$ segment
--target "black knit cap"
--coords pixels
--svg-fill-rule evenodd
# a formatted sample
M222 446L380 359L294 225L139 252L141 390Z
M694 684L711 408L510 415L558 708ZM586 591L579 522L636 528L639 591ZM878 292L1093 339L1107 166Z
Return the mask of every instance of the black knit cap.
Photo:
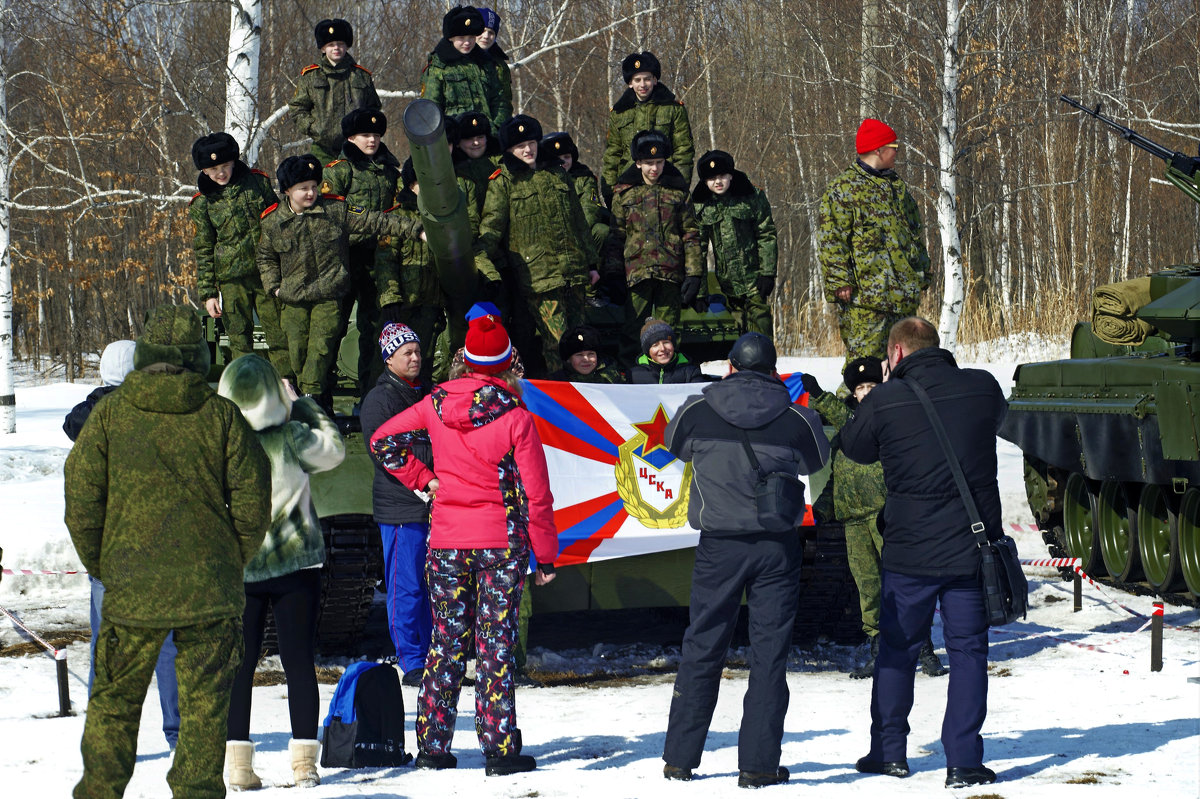
M570 155L574 161L579 161L579 151L570 134L566 132L559 131L550 133L543 138L539 146L539 153L547 155L551 154L555 156Z
M309 180L320 181L322 174L322 166L320 162L315 156L310 154L302 156L291 156L280 163L277 169L277 177L280 191L284 192L297 183Z
M655 130L636 132L631 144L631 159L635 162L640 160L661 159L669 158L671 154L671 145L664 133Z
M341 123L342 134L345 139L353 135L367 133L374 133L381 136L385 134L387 129L387 118L382 112L376 109L357 108L351 111L342 118Z
M735 169L735 163L733 158L729 153L719 150L712 150L703 154L697 162L697 173L700 180L705 180L723 174L732 174Z
M753 371L769 375L775 370L777 355L773 342L767 337L759 333L753 332L747 332L738 338L734 344L729 354L729 362L740 371Z
M540 141L543 133L540 121L528 115L519 114L501 123L499 131L499 138L501 149L506 151L513 146L522 142L530 140Z
M636 73L649 71L657 79L661 79L661 66L654 54L648 51L630 54L622 61L622 73L625 83L629 84Z
M332 41L343 41L349 49L353 44L353 32L350 23L343 19L323 19L314 27L314 32L317 48L322 49Z
M881 360L876 358L867 358L863 357L850 362L843 373L844 381L847 388L853 391L857 385L865 382L882 383L884 379Z
M200 170L238 159L240 151L237 141L229 134L225 132L215 132L202 137L196 140L192 147L192 155L195 166Z
M403 189L408 189L412 183L417 182L417 177L411 156L403 162L400 172L400 178Z
M443 36L448 39L455 36L477 36L483 33L484 27L483 17L480 11L472 6L456 6L444 15L442 23Z
M456 119L459 129L459 139L472 138L482 135L490 135L492 131L489 118L481 112L475 111L470 111L457 115Z
M601 341L599 330L588 325L580 325L567 330L559 341L559 354L561 359L565 361L575 354L585 351L599 352Z

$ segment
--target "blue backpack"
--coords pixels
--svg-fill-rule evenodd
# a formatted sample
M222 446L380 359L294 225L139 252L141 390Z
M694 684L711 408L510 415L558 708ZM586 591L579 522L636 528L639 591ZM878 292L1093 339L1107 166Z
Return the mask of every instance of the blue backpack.
M395 668L388 664L357 662L347 668L336 686L323 727L321 766L331 768L392 767L406 765L413 757L404 751L404 730L405 716L400 681Z

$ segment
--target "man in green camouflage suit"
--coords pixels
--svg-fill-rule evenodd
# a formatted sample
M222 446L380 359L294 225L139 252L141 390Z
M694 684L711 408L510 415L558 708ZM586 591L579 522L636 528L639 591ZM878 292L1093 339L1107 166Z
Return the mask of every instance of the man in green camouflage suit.
M825 300L837 304L840 333L846 348L845 363L861 357L885 358L887 338L892 324L916 313L921 294L930 283L930 261L923 238L922 224L916 202L893 169L898 147L894 130L878 120L866 119L855 136L859 160L831 182L820 203L820 226L818 232L818 257L823 273Z
M107 586L96 650L95 679L82 740L84 774L72 793L78 799L121 796L133 772L143 702L165 635L174 632L182 723L174 760L166 778L175 797L225 797L222 770L231 685L242 660L243 567L257 554L270 520L271 479L268 458L236 405L218 396L204 381L210 358L198 314L187 308L167 305L153 310L135 347L134 367L120 388L96 404L65 464L65 521L83 566Z

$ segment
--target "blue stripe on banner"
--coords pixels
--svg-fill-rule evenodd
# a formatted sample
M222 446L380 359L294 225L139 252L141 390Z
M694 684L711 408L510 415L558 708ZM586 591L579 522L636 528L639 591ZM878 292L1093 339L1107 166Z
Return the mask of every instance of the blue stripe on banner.
M548 395L528 381L523 381L523 400L529 410L535 415L576 438L593 446L614 458L618 457L618 448L603 436L581 421Z
M624 509L624 501L619 499L587 518L567 529L559 531L559 555L567 548L578 541L587 539L598 531L619 512Z
M798 401L805 391L802 381L803 372L794 372L783 377L783 381L789 392L790 397L793 403Z

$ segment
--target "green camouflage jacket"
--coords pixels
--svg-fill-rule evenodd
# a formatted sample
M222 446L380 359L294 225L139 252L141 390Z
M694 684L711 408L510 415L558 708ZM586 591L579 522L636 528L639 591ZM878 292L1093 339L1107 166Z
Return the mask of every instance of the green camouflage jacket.
M497 78L498 86L502 104L510 110L510 117L513 106L513 98L511 70L508 64L509 56L502 50L498 44L494 43L485 52L492 61Z
M575 162L567 173L571 180L578 196L597 251L600 252L609 234L611 226L611 215L601 200L597 177L584 163Z
M586 376L574 370L568 361L564 361L563 367L547 376L546 380L593 384L624 384L628 382L623 373L602 358L595 369Z
M846 457L840 450L840 432L831 440L833 518L841 522L866 520L875 517L883 507L886 497L882 463L859 464ZM827 392L811 402L811 407L818 412L829 425L839 430L850 418L851 410L846 401L840 399L832 392Z
M606 269L611 272L623 271L630 286L650 277L680 283L685 276L702 276L704 272L697 221L688 195L687 184L673 164L668 162L656 185L647 187L638 168L633 165L621 175L615 188L612 206L613 222Z
M285 303L326 301L343 297L351 286L347 269L350 236L355 233L371 236L418 236L421 227L419 222L349 204L335 197L321 195L312 207L297 216L285 200L265 212L262 221L262 233L256 257L265 290Z
M407 307L426 305L438 306L442 304L440 285L429 247L418 238L400 237L386 237L377 251L375 263L375 281L379 294L380 307L400 302ZM391 214L419 224L416 194L405 188L397 195L397 208Z
M455 174L460 180L460 187L464 179L470 182L474 189L472 193L475 205L475 213L482 218L483 209L490 178L499 171L499 156L489 156L485 155L476 159L471 159L464 156L455 160Z
M631 88L627 90L612 108L609 118L605 151L602 164L602 179L610 191L622 173L633 164L631 157L631 146L634 134L646 130L659 130L666 135L672 146L671 162L678 168L686 184L690 184L695 155L691 129L686 109L663 84L659 82L645 102L639 102Z
M477 47L467 54L459 53L448 40L443 38L431 53L422 74L421 97L436 102L445 115L456 115L473 110L488 115L494 130L499 130L499 125L513 115L511 100L504 100L494 62L486 52Z
M769 203L764 192L754 187L744 173L735 171L730 189L724 195L714 195L703 181L693 191L692 197L700 229L700 244L702 256L707 253L708 245L712 244L718 280L724 292L735 297L747 296L755 292L756 277L776 275L777 237Z
M343 145L340 158L325 167L322 174L321 193L340 196L353 205L361 206L372 211L386 211L394 205L401 165L383 142L374 157L364 155L353 143L348 142ZM355 233L350 238L350 245L374 244L376 238L367 234Z
M819 261L822 269L826 302L836 302L835 291L842 286L852 286L854 291L849 304L885 313L906 316L916 312L922 292L930 283L930 261L922 235L922 226L917 205L903 182L895 174L873 175L857 162L831 182L820 202L820 224L817 232Z
M244 604L243 569L260 547L270 520L271 478L268 458L236 405L216 394L198 373L177 374L137 370L127 376L122 386L98 402L69 454L65 467L65 521L84 567L106 586L104 617L120 625L165 629L242 616Z
M357 108L381 109L382 105L374 86L371 73L357 64L348 52L335 67L323 56L318 63L305 67L297 81L296 91L288 106L300 133L311 137L316 144L329 153L338 153L342 143L341 120L347 113Z
M239 160L235 165L230 182L221 187L201 172L198 179L199 192L191 199L188 212L194 227L193 247L197 263L197 288L201 302L218 296L220 283L248 278L258 282L258 271L255 261L255 252L260 234L260 218L263 211L277 201L268 176L259 170L253 170Z
M499 280L499 265L513 270L516 283L523 293L552 291L565 285L587 285L589 270L597 268L597 256L579 199L565 172L559 167L535 169L510 154L504 154L487 190L476 246L476 267L486 280Z

